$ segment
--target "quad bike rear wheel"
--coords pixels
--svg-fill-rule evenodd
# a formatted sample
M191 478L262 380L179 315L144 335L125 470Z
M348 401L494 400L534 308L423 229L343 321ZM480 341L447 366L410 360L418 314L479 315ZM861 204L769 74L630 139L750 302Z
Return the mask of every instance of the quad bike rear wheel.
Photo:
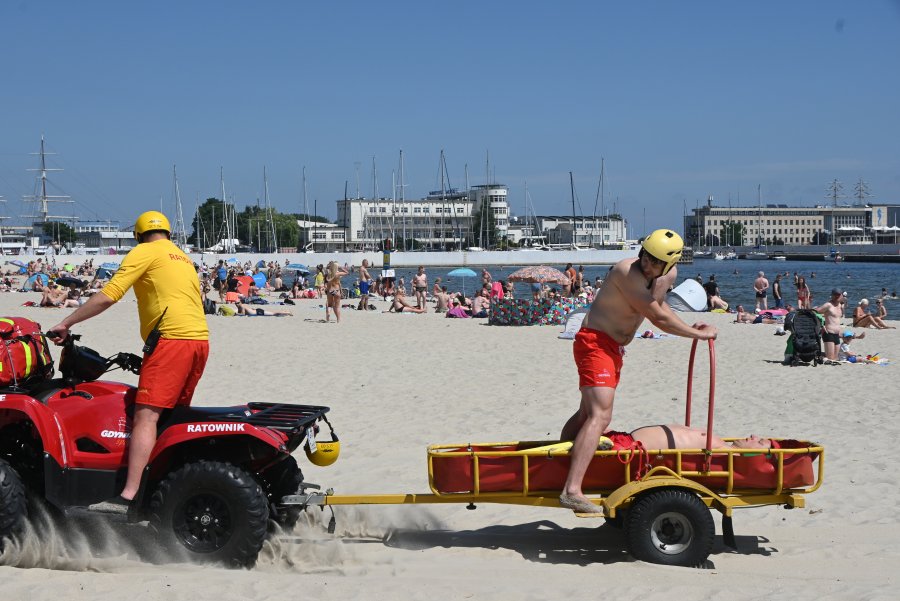
M150 504L150 523L164 547L176 552L179 547L188 551L197 560L223 563L232 567L250 566L254 563L266 537L269 511L266 495L255 479L245 471L231 464L221 462L201 461L186 464L163 480L152 496Z
M285 530L291 530L296 524L302 512L301 508L297 506L285 507L277 507L284 496L297 493L304 478L301 470L294 456L290 456L261 474L266 483L270 506L270 517Z
M709 509L694 493L676 489L663 489L643 495L632 506L628 514L626 532L627 547L631 555L637 559L657 564L693 567L702 564L711 552L715 534L715 525Z
M4 460L0 459L0 545L2 545L2 539L19 532L24 525L28 515L25 488L15 469Z

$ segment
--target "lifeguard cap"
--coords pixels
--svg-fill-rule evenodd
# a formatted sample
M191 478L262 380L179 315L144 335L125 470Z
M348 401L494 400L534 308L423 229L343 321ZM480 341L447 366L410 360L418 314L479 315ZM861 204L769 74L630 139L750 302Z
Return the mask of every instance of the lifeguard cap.
M171 227L169 222L165 215L158 211L146 211L138 217L134 225L134 234L136 239L145 233L153 231L163 231L170 235Z
M666 263L661 275L665 275L678 262L681 257L684 244L680 235L673 231L668 229L657 229L643 239L641 243L643 250L655 258Z

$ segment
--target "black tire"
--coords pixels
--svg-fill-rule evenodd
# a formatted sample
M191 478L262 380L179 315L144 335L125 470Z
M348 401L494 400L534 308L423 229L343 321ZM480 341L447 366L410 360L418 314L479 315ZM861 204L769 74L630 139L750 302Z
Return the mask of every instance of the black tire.
M715 525L710 511L696 495L687 491L675 489L664 489L641 496L629 510L626 531L627 546L631 555L637 559L658 564L690 567L699 565L706 560L712 549L715 533Z
M15 469L4 460L0 459L0 542L4 538L19 533L27 520L28 515L25 488Z
M295 494L298 490L304 479L302 472L294 456L290 456L260 475L266 482L268 498L270 505L270 517L284 529L289 530L295 526L302 512L301 508L297 506L278 508L278 504L285 495Z
M153 493L150 505L150 524L165 548L169 550L186 549L193 558L203 561L219 562L231 567L251 566L255 561L266 537L269 511L265 493L255 479L244 470L227 463L202 461L187 464L169 475Z

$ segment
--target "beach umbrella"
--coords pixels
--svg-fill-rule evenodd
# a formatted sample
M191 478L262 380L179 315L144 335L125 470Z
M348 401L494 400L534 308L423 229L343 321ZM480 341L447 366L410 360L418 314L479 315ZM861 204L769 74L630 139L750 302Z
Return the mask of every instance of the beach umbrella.
M477 275L476 272L468 268L458 268L453 270L448 273L448 277L458 277L463 278L463 294L465 297L465 278L470 277L474 277Z
M305 265L299 264L287 264L284 269L287 271L293 271L300 275L305 276L309 275L310 271Z
M549 284L553 283L563 285L568 285L571 283L570 278L558 270L554 268L546 266L523 267L509 275L507 279L513 282L525 282L530 283Z
M114 271L118 269L119 268L119 264L110 262L105 262L100 265L100 268L107 270L111 270Z
M62 276L55 279L56 283L63 286L76 286L80 288L85 286L87 282L78 278L70 276Z
M225 260L225 263L230 264L237 264L238 262L238 260L234 257L232 257Z
M10 260L12 261L8 261L8 263L16 266L24 268L28 266L27 265L26 263L20 260Z

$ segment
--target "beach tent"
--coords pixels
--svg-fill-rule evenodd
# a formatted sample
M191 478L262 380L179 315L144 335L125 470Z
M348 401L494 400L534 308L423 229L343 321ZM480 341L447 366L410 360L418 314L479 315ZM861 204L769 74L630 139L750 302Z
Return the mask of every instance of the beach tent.
M120 265L117 263L109 262L105 262L100 265L100 268L112 271L116 271L119 267Z
M235 278L238 282L237 291L241 296L247 296L249 292L249 286L254 283L253 277L248 276L238 276Z
M256 267L259 268L264 268L268 265L267 264L265 260L260 259L257 264Z
M232 257L225 260L226 265L227 264L237 264L238 262L238 260L236 258Z
M559 334L558 338L563 339L573 339L579 330L581 329L582 323L587 314L589 307L582 307L571 312L567 317L565 324L565 328L563 332Z
M42 273L36 273L31 276L25 281L23 285L22 290L32 290L34 283L37 279L40 279L43 286L47 285L49 281L49 275Z
M683 312L693 312L704 311L707 306L707 295L702 285L693 279L687 279L667 294L666 301L674 311Z
M257 273L252 276L252 279L255 283L258 288L264 288L266 284L266 276L261 273Z

